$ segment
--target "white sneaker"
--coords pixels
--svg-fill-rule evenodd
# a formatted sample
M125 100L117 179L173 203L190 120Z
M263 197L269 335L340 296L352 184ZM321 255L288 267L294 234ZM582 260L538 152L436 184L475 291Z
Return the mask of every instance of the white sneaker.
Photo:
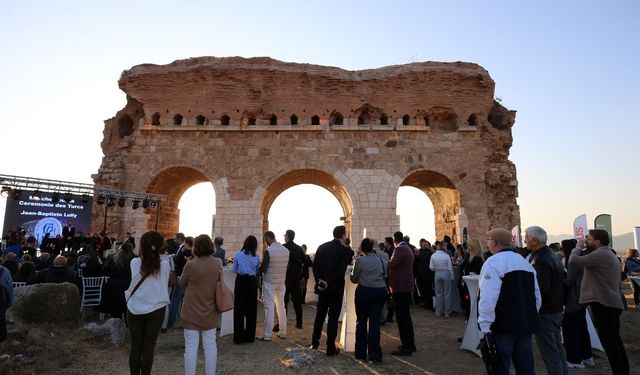
M581 369L585 368L585 365L581 363L575 363L567 362L567 364L568 368L572 368Z
M585 365L592 367L595 366L595 361L592 356L591 358L585 359L584 359L582 363Z

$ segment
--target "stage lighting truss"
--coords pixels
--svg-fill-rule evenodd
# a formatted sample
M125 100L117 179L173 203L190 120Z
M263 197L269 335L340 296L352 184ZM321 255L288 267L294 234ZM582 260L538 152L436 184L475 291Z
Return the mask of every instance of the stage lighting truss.
M5 198L10 197L15 200L19 200L30 194L31 198L42 199L46 192L50 194L53 202L58 203L62 200L67 203L75 202L79 201L85 204L95 198L95 203L99 205L107 204L107 207L112 207L116 205L116 201L119 207L125 207L128 199L132 202L132 208L137 210L141 205L143 209L153 208L157 208L165 197L164 195L119 190L108 186L63 181L6 175L0 174L0 195Z

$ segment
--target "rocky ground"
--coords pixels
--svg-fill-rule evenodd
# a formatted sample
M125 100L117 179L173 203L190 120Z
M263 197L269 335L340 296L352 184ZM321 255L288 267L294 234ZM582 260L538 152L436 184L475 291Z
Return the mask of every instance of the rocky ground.
M412 357L396 357L389 354L399 343L396 324L388 324L382 328L382 347L385 354L383 364L371 364L356 360L352 353L341 353L335 357L326 357L323 352L325 342L321 342L320 352L308 350L315 308L307 304L303 309L304 315L304 326L301 330L294 328L292 320L287 339L274 338L273 342L238 345L234 345L230 335L218 339L218 374L244 374L258 371L262 374L279 374L285 371L298 374L480 374L484 373L482 360L472 353L460 350L456 338L462 335L465 323L463 315L455 314L450 318L438 318L431 312L417 306L411 306L418 351ZM97 374L128 374L128 346L116 347L109 343L98 340L84 331L73 327L47 326L27 326L15 321L9 324L9 339L0 345L0 374L46 374L50 375ZM176 329L162 335L158 338L153 374L183 374L183 341L182 330ZM640 311L633 306L631 295L627 293L630 309L622 314L621 331L633 373L640 371L640 329L638 325ZM610 370L604 353L595 351L597 366L592 368L570 370L570 374L609 374ZM536 350L535 355L536 373L545 373L544 366ZM259 335L262 327L262 307L259 303L258 330ZM203 374L203 355L199 353L199 374Z

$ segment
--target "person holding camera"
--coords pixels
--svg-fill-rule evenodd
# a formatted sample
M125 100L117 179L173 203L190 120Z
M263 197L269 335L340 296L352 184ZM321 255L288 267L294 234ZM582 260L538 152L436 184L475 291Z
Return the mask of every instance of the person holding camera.
M335 340L337 336L338 319L342 305L345 283L345 274L347 266L351 263L354 253L344 244L347 237L345 225L334 227L333 234L334 239L319 246L313 264L313 271L316 284L315 292L319 295L312 336L312 349L318 349L324 321L328 313L327 334L327 356L333 356L339 353L339 349L335 345Z
M482 267L479 280L480 296L478 307L478 324L480 329L485 335L485 343L490 346L495 346L496 355L495 362L487 365L492 366L497 374L508 374L512 359L517 374L534 374L534 368L532 346L532 334L536 332L537 326L537 315L541 305L541 294L533 267L513 248L511 231L501 228L491 229L487 234L487 247L493 255L487 259ZM490 356L483 355L484 362L491 361Z

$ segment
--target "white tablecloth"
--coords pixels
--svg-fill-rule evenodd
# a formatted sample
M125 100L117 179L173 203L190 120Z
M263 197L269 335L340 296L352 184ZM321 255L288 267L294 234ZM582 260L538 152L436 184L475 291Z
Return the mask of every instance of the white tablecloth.
M480 351L476 349L482 336L482 334L477 325L477 298L479 290L479 275L471 275L463 277L470 294L471 305L470 314L464 334L462 343L460 348L474 352L479 356L481 356ZM592 348L600 351L604 351L592 321L589 313L587 311L586 318Z
M350 277L352 266L349 266L345 275L345 291L343 299L343 309L341 313L342 321L340 337L340 342L343 347L343 351L347 352L351 352L355 351L355 330L356 324L355 301L355 290L357 286L350 281Z
M460 349L468 350L476 354L481 357L480 351L476 349L482 337L482 334L477 325L477 300L479 289L479 275L471 275L462 277L467 286L470 296L470 315L468 319Z

